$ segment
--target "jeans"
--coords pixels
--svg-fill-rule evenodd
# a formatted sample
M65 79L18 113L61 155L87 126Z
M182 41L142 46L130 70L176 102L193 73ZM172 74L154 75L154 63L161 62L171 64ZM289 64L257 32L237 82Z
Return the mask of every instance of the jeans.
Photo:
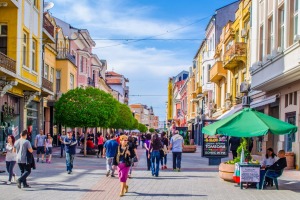
M73 163L75 155L74 154L66 153L66 170L72 172L73 167Z
M98 157L99 155L100 153L102 158L103 154L103 144L99 145L98 146Z
M161 165L167 165L167 154L165 154L165 156L161 158Z
M159 168L160 154L159 150L153 150L151 154L151 165L152 175L158 176L159 172Z
M9 172L9 177L8 181L12 182L11 181L13 174L14 176L13 169L16 163L16 161L6 161L6 167L8 174Z
M114 170L115 172L113 165L113 161L114 157L106 157L106 168L108 172L110 170L111 171L111 175L114 175Z
M21 173L21 177L18 179L22 184L23 182L23 186L26 186L27 184L27 177L30 175L31 171L31 164L22 163L18 163Z
M63 154L65 146L64 144L61 144L61 157L63 157Z
M177 169L176 168L180 169L181 167L181 160L182 152L173 152L173 169Z
M151 164L150 158L148 158L148 151L146 151L147 167L147 170L150 170ZM150 157L151 157L151 156L150 155Z
M133 158L130 158L131 165L130 166L129 173L130 175L132 173L132 169L134 165L133 159L134 160Z

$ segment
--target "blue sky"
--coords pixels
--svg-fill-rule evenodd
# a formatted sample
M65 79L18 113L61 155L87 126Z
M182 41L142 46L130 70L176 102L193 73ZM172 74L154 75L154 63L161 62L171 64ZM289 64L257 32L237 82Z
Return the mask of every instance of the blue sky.
M82 0L78 1L70 0L51 0L56 5L49 11L55 16L69 23L75 27L89 30L90 34L97 44L93 51L101 59L107 60L108 64L108 70L113 70L118 73L122 74L129 79L130 95L130 104L135 103L141 103L153 107L156 115L163 121L166 115L167 87L168 77L174 76L183 70L188 70L192 64L193 58L204 36L205 27L216 9L235 1L233 0Z

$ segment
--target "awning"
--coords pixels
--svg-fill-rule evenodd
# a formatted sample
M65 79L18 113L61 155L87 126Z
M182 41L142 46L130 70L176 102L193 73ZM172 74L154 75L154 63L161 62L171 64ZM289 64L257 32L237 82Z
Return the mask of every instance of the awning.
M229 110L224 113L217 118L217 120L223 119L230 116L231 115L241 110L242 110L242 104L239 104L233 107Z
M266 98L257 100L250 103L250 108L255 108L266 105L276 102L276 101L279 96L278 94L271 96Z

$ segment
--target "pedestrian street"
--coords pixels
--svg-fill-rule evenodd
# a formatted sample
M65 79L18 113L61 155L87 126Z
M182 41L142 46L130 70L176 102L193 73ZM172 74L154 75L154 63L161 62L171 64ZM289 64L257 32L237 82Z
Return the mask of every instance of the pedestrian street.
M300 176L299 171L285 170L283 175L279 181L279 190L277 191L274 187L263 190L257 190L253 188L245 189L241 190L237 184L224 181L218 177L218 166L209 166L207 159L200 156L200 148L198 148L196 153L184 153L182 159L182 172L174 172L170 169L172 165L171 153L168 154L168 170L160 170L159 177L152 177L150 171L146 171L145 151L139 147L138 150L140 161L133 170L133 178L128 181L129 191L124 197L119 197L119 182L117 176L113 178L105 176L105 159L90 155L84 158L81 154L76 154L73 173L68 175L65 168L65 158L59 158L59 148L54 148L54 157L51 164L41 163L37 163L37 169L32 171L28 179L31 188L18 189L16 184L6 185L8 175L5 173L0 174L0 181L1 199L12 200L23 199L21 200L44 199L57 199L84 200L97 199L102 200L106 199L110 200L119 199L129 200L134 199L200 199L207 200L238 199L252 200L254 199L291 200L300 198ZM0 162L0 169L4 169L6 162ZM15 171L18 177L20 174L17 165Z

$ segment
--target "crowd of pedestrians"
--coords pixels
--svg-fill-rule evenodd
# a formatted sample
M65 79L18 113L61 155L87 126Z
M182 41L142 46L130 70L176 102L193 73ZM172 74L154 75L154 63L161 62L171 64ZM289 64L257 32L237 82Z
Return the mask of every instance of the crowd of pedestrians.
M128 134L119 133L121 134L110 133L105 136L98 132L95 138L89 132L87 139L93 143L97 144L97 158L106 158L106 176L115 177L115 172L116 170L120 183L120 196L123 196L128 191L129 187L126 180L133 177L132 174L133 167L139 160L137 149L140 145L142 141L141 147L145 149L146 154L147 170L151 172L152 176L158 177L161 163L161 170L167 169L167 153L172 150L173 158L173 169L180 171L181 154L183 145L183 139L176 131L169 141L167 134L163 132L160 137L157 133L142 135L138 135L134 133ZM30 141L27 140L28 133L26 129L20 134L20 138L16 141L12 135L8 136L6 147L6 168L9 175L8 178L7 184L11 184L12 182L16 182L18 188L29 188L30 186L27 182L27 178L30 174L32 168L35 169L35 160L33 156L33 148L34 146L36 149L36 162L47 163L51 163L52 157L53 139L49 133L45 135L42 129L35 138L33 147L32 148ZM65 156L66 162L66 168L67 174L71 174L73 170L76 148L79 144L83 144L82 138L84 138L84 134L76 138L73 131L67 131L67 135L64 130L58 138L60 142L60 156L61 158ZM21 172L21 176L17 179L14 171L14 167L17 162Z

